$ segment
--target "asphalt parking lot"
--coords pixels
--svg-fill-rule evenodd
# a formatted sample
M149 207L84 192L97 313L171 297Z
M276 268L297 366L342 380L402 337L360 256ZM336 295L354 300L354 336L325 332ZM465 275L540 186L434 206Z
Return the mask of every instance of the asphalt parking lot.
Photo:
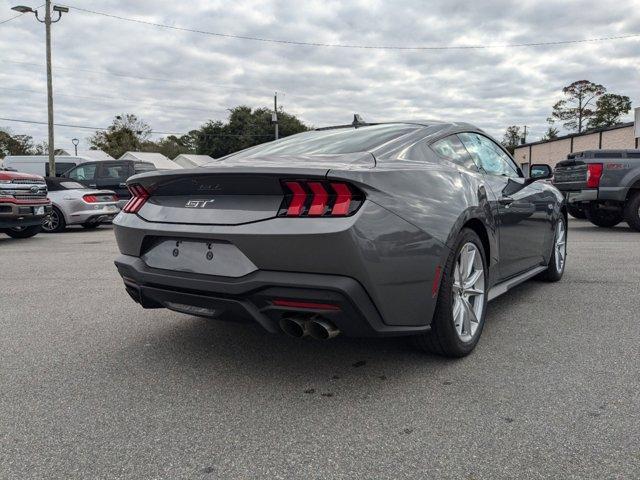
M484 334L474 354L457 362L417 353L402 340L356 340L339 337L326 343L269 335L256 326L215 322L161 310L142 310L126 295L112 262L117 250L110 227L16 240L0 235L2 273L0 307L0 479L53 478L359 478L376 479L417 478L621 478L640 478L640 235L623 226L607 231L575 219L570 225L568 267L561 284L528 282L490 304Z

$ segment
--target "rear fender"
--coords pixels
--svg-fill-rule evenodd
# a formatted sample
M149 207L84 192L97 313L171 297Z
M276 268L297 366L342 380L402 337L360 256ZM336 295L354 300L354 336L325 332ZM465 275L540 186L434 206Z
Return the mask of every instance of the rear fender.
M430 163L401 161L394 163L385 163L383 167L378 166L374 171L348 171L330 170L326 176L330 179L349 181L365 192L366 198L397 215L445 245L450 246L454 243L460 228L468 218L477 218L492 217L487 197L487 192L475 176L462 173L456 167Z

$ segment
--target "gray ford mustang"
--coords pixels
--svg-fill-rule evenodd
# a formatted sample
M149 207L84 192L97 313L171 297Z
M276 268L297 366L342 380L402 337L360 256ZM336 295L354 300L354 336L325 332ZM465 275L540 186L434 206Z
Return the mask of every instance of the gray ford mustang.
M448 356L465 356L476 346L484 326L488 301L533 276L556 282L562 277L566 258L567 214L561 193L542 179L552 176L547 165L530 166L534 176L527 179L507 152L487 134L470 124L421 121L365 124L357 117L351 125L317 129L237 152L195 169L142 173L127 180L133 197L114 221L116 238L121 255L114 261L130 296L145 308L166 308L191 315L257 322L269 332L326 339L336 336L411 336L418 348Z

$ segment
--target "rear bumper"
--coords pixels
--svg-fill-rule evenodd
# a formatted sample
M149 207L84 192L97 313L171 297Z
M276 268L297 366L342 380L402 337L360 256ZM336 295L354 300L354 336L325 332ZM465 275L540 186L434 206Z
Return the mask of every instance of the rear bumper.
M385 325L403 327L424 327L430 324L435 310L436 296L431 294L436 268L444 263L449 253L448 248L433 237L373 202L366 201L354 216L338 218L273 218L268 220L234 225L214 225L150 222L137 215L121 213L114 219L114 233L121 254L133 257L143 257L156 241L166 239L226 242L236 247L251 263L257 272L297 272L308 274L351 278L365 289ZM217 277L233 283L226 273L209 273L209 277ZM166 268L165 272L176 275L172 268Z
M559 188L567 200L567 203L579 203L597 201L612 201L623 202L625 199L629 189L625 187L601 187L597 188L589 189L576 189L572 190Z
M395 336L417 334L428 330L430 326L391 326L384 323L374 304L362 285L354 279L345 276L259 270L239 278L221 277L156 269L147 266L141 258L121 254L115 261L118 271L123 278L127 292L137 302L146 308L167 308L189 314L205 316L227 316L237 320L255 321L272 334L279 332L278 322L285 315L296 313L304 315L321 315L335 324L345 336L356 337ZM338 309L321 309L278 307L271 304L274 299L282 299L334 305Z
M562 192L568 204L579 203L594 201L598 200L598 189L585 189L583 190L566 190Z
M8 228L39 225L42 223L42 219L51 212L51 204L36 204L30 205L10 203L0 203L0 228ZM34 212L36 207L44 207L44 213L37 215Z
M99 223L104 223L111 222L119 212L119 210L109 210L105 208L97 209L85 210L73 212L68 214L69 224Z

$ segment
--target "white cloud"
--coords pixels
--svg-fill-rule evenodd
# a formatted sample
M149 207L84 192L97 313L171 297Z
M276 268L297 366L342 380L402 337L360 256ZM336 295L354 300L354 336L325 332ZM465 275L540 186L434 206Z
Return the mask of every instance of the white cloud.
M639 39L530 48L501 48L485 50L399 51L304 47L230 39L153 27L71 10L54 28L54 82L56 123L107 126L116 113L135 112L158 131L187 132L209 119L225 119L226 109L243 103L255 107L272 104L273 91L281 92L280 105L315 126L347 122L356 111L366 119L435 118L470 121L500 137L506 125L529 125L532 140L540 136L546 128L545 120L564 85L585 78L603 84L614 92L629 95L636 104L640 99ZM311 1L191 1L187 2L106 0L101 2L73 1L80 7L148 21L224 33L311 42L422 46L516 43L576 39L640 33L640 13L634 0L606 4L595 0L573 1L470 2L458 0L373 2ZM44 29L29 14L0 26L0 117L46 120L44 61ZM56 127L57 146L68 147L73 136L84 140L92 132ZM46 127L0 122L4 126L42 141L46 136ZM14 1L0 1L0 19L9 18Z

